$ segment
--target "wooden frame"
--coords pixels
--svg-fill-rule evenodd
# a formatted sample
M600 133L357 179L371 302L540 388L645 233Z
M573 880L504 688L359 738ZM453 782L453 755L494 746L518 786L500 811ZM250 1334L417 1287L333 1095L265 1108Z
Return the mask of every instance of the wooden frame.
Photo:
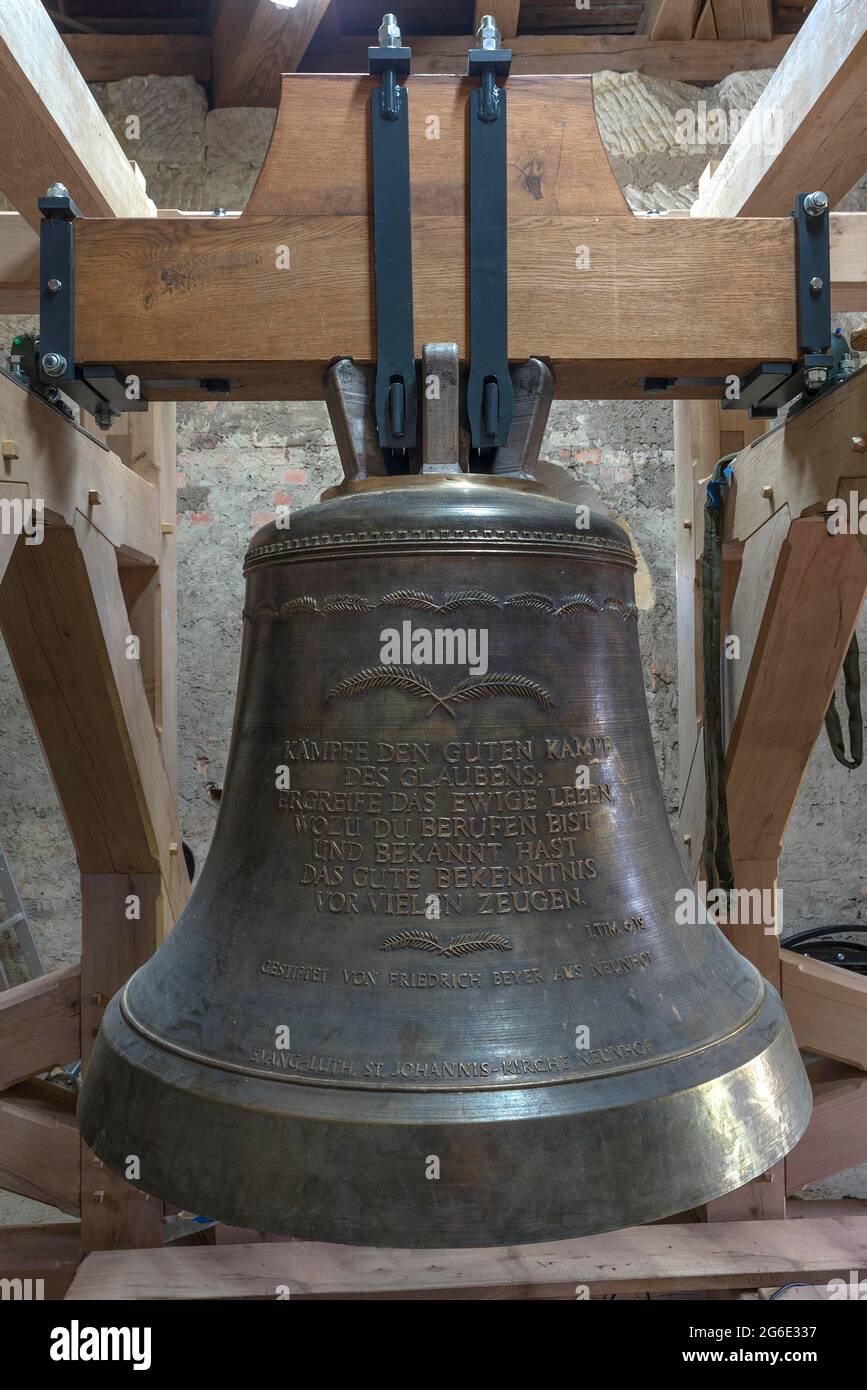
M0 1232L0 1275L45 1269L51 1289L78 1297L272 1297L287 1268L295 1297L390 1296L398 1292L457 1297L571 1297L583 1281L592 1292L753 1287L791 1277L826 1278L867 1264L867 1220L862 1216L786 1222L786 1191L867 1157L863 1122L867 1100L864 983L780 951L777 937L730 930L738 945L784 992L800 1042L830 1058L813 1074L817 1116L785 1165L710 1207L708 1224L650 1227L546 1247L544 1261L496 1251L439 1253L434 1268L424 1254L345 1251L339 1256L302 1243L196 1250L160 1250L162 1206L110 1174L79 1143L68 1096L27 1078L89 1052L106 1000L157 944L188 896L175 813L174 588L174 417L170 403L124 422L105 450L7 380L0 380L3 495L44 499L47 534L43 546L27 547L23 538L0 548L0 619L64 805L83 876L83 963L0 995L0 1183L80 1215L80 1227ZM737 873L745 886L773 886L782 832L867 585L867 565L857 537L829 537L820 512L844 486L867 493L863 450L851 442L867 437L867 371L766 436L738 412L721 414L717 401L680 401L676 413L677 551L683 854L694 879L700 859L703 795L695 581L704 480L720 453L737 448L736 487L727 512L726 625L741 637L745 660L729 687L729 788ZM85 224L78 312L87 349L118 344L90 317L95 273L113 262L121 275L125 240L149 249L239 236L238 227L150 221L152 209L43 10L35 1L0 17L0 112L17 135L0 156L0 181L29 223L45 184L60 177L87 214L135 221ZM746 281L745 299L773 305L751 353L791 341L791 237L782 194L771 196L762 171L740 163L736 140L731 159L741 171L731 221L642 223L628 218L612 179L597 183L592 210L580 202L587 172L576 155L550 193L570 239L604 221L606 236L667 247L761 247L774 263ZM811 144L810 125L828 125L836 79L833 63L819 64L824 86L798 114L795 152L794 193L808 172L817 187L825 182L824 147L850 171L867 167L864 124ZM288 184L290 154L280 135L244 219L242 250L285 230L271 185ZM12 217L0 242L3 294L32 294L32 246L20 221ZM762 751L766 719L779 720L796 680L799 700L776 777L765 767L759 786L751 770ZM800 36L778 72L777 99L798 107ZM308 391L330 340L300 349L292 392ZM124 362L141 366L141 324L118 311L111 333L126 333ZM344 227L359 217L364 181L350 163L343 186ZM572 81L574 119L591 148L599 143L585 93ZM857 265L852 238L864 239L863 222L838 223L837 255ZM538 125L555 94L546 80L526 90ZM804 29L807 43L821 45L830 10L820 2ZM786 186L787 147L774 153L774 190ZM443 85L452 120L464 97L462 83ZM515 332L524 332L530 308L518 285ZM61 680L45 656L59 644L67 661ZM141 638L141 660L129 662L123 650L130 633ZM863 61L862 37L846 30L853 64ZM717 211L716 174L702 192L707 211ZM364 83L339 86L349 104L361 102ZM839 622L821 622L828 595L833 595ZM568 374L564 391L602 379ZM804 642L810 643L810 679L799 673ZM370 352L369 326L349 346ZM462 220L455 216L446 234L460 243ZM718 185L732 199L731 166ZM733 220L748 207L761 221ZM681 361L708 360L690 348ZM90 1254L73 1280L80 1251ZM702 292L712 308L717 287ZM633 363L661 360L642 352Z

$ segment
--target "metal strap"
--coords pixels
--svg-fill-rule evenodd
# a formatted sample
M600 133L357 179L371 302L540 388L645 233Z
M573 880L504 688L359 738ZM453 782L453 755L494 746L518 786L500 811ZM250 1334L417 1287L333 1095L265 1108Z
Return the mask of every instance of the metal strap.
M470 272L471 295L470 370L466 395L472 448L488 450L507 444L512 415L513 395L508 365L507 225L507 88L497 85L496 76L509 74L510 50L478 48L469 52L468 73L480 75L480 87L471 93L469 104L470 222Z
M370 70L382 80L371 92L371 112L377 363L375 391L375 412L380 446L384 449L402 451L415 447L417 423L417 386L414 353L408 106L407 89L398 83L397 76L409 74L411 57L408 47L378 47L368 49Z

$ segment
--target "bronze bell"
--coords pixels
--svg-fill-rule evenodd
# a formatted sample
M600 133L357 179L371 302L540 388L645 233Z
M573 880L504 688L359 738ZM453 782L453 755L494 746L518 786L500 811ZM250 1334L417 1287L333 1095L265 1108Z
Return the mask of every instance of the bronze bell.
M778 995L712 923L677 925L675 896L688 886L662 802L642 684L631 548L624 530L603 515L582 516L518 469L510 475L461 472L354 477L310 508L260 530L247 552L245 628L234 731L214 843L188 906L167 941L108 1007L85 1081L79 1109L84 1140L116 1172L138 1154L143 1190L214 1219L303 1238L388 1246L476 1246L569 1237L662 1218L728 1192L769 1168L797 1142L810 1112L810 1088Z

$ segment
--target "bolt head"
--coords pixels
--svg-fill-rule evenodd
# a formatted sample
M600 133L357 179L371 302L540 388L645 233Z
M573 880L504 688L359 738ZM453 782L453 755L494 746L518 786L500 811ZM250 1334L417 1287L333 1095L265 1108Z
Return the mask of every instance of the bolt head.
M805 198L804 203L805 210L809 216L820 216L827 212L829 207L829 198L826 192L821 191L817 191L810 194Z
M494 17L490 15L483 15L476 37L477 47L487 50L498 50L501 46L501 34Z
M69 189L61 182L53 182L48 187L46 196L51 197L69 197Z
M228 216L226 207L216 206L213 210L212 215L215 217L224 217Z
M47 281L46 287L50 293L55 294L59 292L62 288L62 281L56 278L52 278Z
M52 352L43 355L41 359L42 370L50 377L57 377L61 376L66 372L67 366L67 361L62 355Z
M811 292L818 294L823 288L824 281L819 277L812 277L808 284Z
M397 48L402 46L401 33L395 14L387 13L383 17L378 33L379 46Z
M827 381L828 373L827 368L820 367L808 369L805 374L805 385L808 390L817 390L823 386Z

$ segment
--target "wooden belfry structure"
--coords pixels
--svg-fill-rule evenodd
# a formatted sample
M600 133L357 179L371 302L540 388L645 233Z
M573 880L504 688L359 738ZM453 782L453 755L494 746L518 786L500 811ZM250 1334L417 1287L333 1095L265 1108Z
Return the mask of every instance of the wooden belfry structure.
M806 1219L793 1197L808 1183L867 1160L867 980L781 950L775 933L728 927L735 944L780 989L799 1043L813 1061L814 1116L803 1139L779 1167L680 1224L642 1227L525 1251L387 1252L262 1242L257 1234L217 1231L213 1246L164 1247L162 1205L106 1170L79 1141L72 1096L36 1078L55 1065L87 1060L105 1003L170 929L189 893L176 812L175 600L175 400L204 398L218 381L240 400L321 398L323 368L339 354L367 363L375 356L365 122L368 77L286 76L274 138L253 195L240 218L156 213L41 5L6 5L0 13L0 188L18 211L0 214L0 302L7 313L32 307L40 196L62 182L79 208L73 298L75 362L108 364L143 381L150 410L122 416L102 444L7 376L0 376L1 499L44 499L45 541L0 534L0 624L68 823L82 877L82 962L0 994L0 1185L79 1218L72 1224L0 1229L0 1276L45 1279L47 1297L268 1298L283 1284L296 1296L574 1297L580 1283L595 1293L765 1287L794 1278L821 1281L867 1266L867 1217L856 1204L812 1203ZM700 675L701 611L697 577L706 481L720 455L738 452L726 513L723 631L741 639L727 698L726 768L733 855L739 888L773 888L783 833L867 590L865 537L829 534L824 514L830 498L867 495L867 372L862 371L769 433L743 411L722 411L713 378L799 357L794 195L822 188L833 207L867 169L867 11L819 0L719 168L704 181L693 218L633 216L612 176L596 129L589 78L541 75L510 78L509 187L510 358L549 357L563 398L642 398L649 388L675 399L681 850L694 881L700 873L705 799ZM454 338L465 348L467 327L463 137L466 79L419 77L441 126L438 142L413 128L416 345ZM830 215L832 302L838 310L867 310L867 213ZM303 133L314 126L327 159L308 160ZM777 140L751 136L770 109ZM140 660L127 659L129 634L140 638Z

